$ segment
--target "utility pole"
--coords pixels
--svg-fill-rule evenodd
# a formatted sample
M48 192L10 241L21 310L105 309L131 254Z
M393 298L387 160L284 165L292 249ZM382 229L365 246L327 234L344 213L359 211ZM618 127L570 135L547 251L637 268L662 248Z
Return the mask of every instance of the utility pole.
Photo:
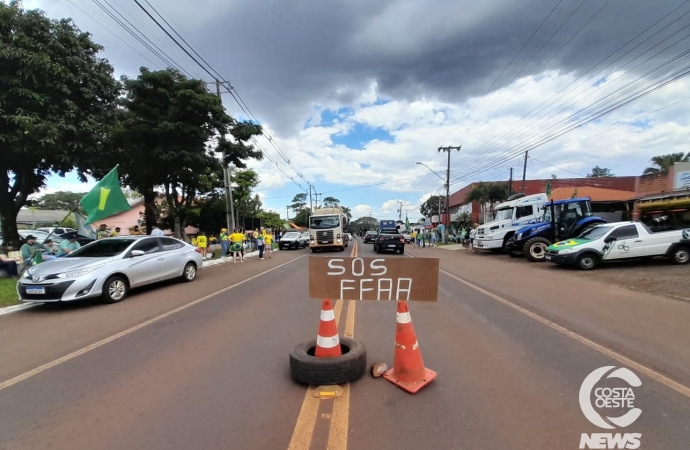
M309 186L309 193L310 209L310 213L313 213L314 207L313 208L312 197L312 189L313 187L310 183Z
M399 219L401 222L402 212L402 207L404 202L402 201L398 201L399 205Z
M319 207L318 198L324 194L320 193L316 193L316 192L314 193L315 199L315 208L317 208Z
M226 225L229 232L233 232L235 228L234 208L231 185L232 179L230 170L225 161L225 152L223 152L223 164L222 162L223 170L226 206ZM221 88L220 81L216 78L216 86L217 94L222 104ZM224 141L224 136L220 136L221 141Z
M511 166L510 170L509 185L509 198L512 194L512 190L513 174L513 169Z
M525 151L524 162L523 168L522 185L521 192L524 193L525 189L526 174L526 170L528 158L528 151Z
M446 181L445 185L446 189L445 213L446 211L445 226L445 230L444 243L447 243L448 241L450 222L449 202L450 192L449 194L450 184L450 168L451 154L452 150L460 151L461 146L450 146L446 147L439 147L438 150L440 152L448 152L447 167Z
M286 220L289 221L289 209L290 205L286 205Z

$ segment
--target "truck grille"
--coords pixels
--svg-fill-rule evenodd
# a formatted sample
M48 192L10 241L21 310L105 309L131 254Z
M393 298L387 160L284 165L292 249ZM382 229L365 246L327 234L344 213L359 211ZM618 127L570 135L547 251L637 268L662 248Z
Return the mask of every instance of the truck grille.
M332 230L328 230L326 231L317 231L316 234L317 240L317 244L333 244L334 242L334 234Z

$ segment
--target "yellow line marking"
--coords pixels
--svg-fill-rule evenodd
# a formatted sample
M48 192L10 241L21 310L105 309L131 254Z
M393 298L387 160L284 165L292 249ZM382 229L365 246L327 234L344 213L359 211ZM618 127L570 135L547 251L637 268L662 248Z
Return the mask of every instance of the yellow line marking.
M510 307L547 326L619 362L628 366L685 396L690 398L690 388L683 385L649 368L626 357L590 340L570 330L513 303L451 273L442 269L439 271L450 277L485 295L494 299L505 305Z
M100 347L172 315L211 298L217 295L228 291L286 265L307 256L303 255L281 264L277 266L250 277L235 284L224 288L160 315L128 329L78 350L10 379L0 383L0 391L54 367Z
M333 410L327 449L330 450L346 450L347 448L349 417L350 395L350 383L346 383L343 387L343 393L341 397L334 400ZM356 301L352 300L348 301L347 317L345 325L344 336L352 338L354 334L355 315Z
M309 386L305 395L298 419L294 429L292 437L287 450L308 450L310 446L316 424L317 415L320 403L320 399L314 396L314 391L319 387L315 386ZM335 304L334 311L336 326L339 325L343 304L343 299L338 299Z

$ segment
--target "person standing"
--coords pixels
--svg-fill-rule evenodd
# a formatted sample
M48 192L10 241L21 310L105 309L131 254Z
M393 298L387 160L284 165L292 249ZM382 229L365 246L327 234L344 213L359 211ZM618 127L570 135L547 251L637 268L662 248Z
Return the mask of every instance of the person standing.
M271 232L269 231L264 235L265 249L265 254L269 257L267 258L272 258L272 248L273 236Z
M107 225L105 224L101 224L97 232L97 238L98 240L106 238L110 236L109 232L107 230Z
M476 232L476 228L472 227L469 232L470 247L472 252L476 252L477 251L474 245L474 240Z
M264 232L265 234L263 227L261 227L261 232L257 233L256 234L257 245L259 252L259 260L263 260L264 258L265 243L264 239L265 237Z
M239 232L236 228L233 233L229 236L230 246L230 250L233 255L233 263L234 265L237 261L238 254L241 264L244 260L243 246L243 242L245 238L243 234Z
M437 246L437 235L435 231L432 231L431 238L431 246L434 248L438 247Z
M164 236L164 234L162 230L156 225L153 225L152 227L151 236Z
M207 237L206 237L204 232L201 232L196 241L197 241L197 247L200 249L201 253L203 259L207 259L206 258L207 251L206 253L207 245Z
M228 246L229 244L227 230L226 228L222 228L219 236L222 250L222 258L226 258L228 254Z

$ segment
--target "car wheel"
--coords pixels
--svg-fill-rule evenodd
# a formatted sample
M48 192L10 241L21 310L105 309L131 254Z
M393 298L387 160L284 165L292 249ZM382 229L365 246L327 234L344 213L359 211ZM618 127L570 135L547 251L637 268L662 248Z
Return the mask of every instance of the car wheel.
M342 337L340 341L342 356L323 358L315 358L316 338L297 345L290 355L290 369L292 378L299 382L310 385L334 385L354 381L362 376L366 370L366 349L362 343L353 339Z
M129 289L127 280L122 276L116 275L107 279L103 285L101 297L105 303L117 303L125 299Z
M590 253L585 253L578 258L577 263L577 267L582 270L593 270L598 266L599 262L598 258L594 254Z
M197 273L197 268L195 264L190 262L185 265L183 272L182 277L181 276L183 282L191 282L195 280Z
M672 263L680 265L687 264L690 260L690 248L682 246L679 246L674 249L672 259Z
M546 248L552 243L548 239L540 237L534 237L526 242L524 247L523 252L527 259L532 262L540 262L544 261L544 257L546 252Z

